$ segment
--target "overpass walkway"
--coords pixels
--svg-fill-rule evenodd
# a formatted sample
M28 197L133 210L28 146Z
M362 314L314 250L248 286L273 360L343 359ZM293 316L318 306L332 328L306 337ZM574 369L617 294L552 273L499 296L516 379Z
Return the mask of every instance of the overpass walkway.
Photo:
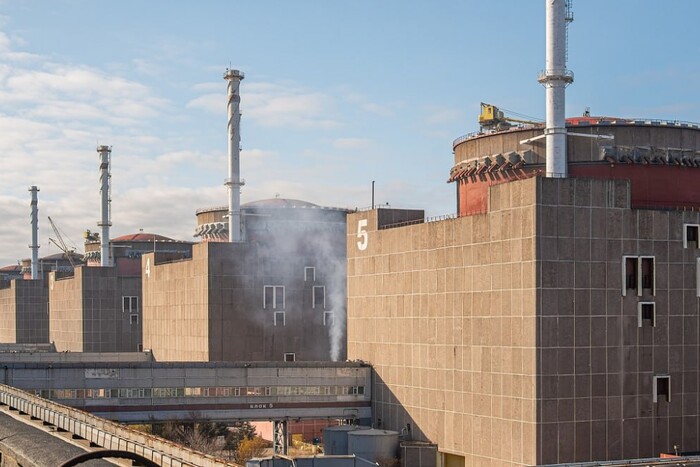
M105 362L27 361L20 360L0 362L0 383L27 391L36 396L87 411L97 416L125 423L150 423L175 419L198 419L216 421L248 420L252 421L318 419L354 419L368 422L371 418L371 366L357 362L254 362L248 363L192 362L116 361Z

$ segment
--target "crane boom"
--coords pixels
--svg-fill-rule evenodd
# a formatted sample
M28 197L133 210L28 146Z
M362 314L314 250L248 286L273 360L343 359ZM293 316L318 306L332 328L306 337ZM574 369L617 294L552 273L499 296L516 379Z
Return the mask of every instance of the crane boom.
M50 239L57 247L63 251L64 255L68 260L73 268L75 268L75 263L72 257L73 250L68 248L63 239L57 227L49 215L48 219L51 226L56 236L58 241Z
M482 130L504 130L511 127L510 122L528 124L537 124L541 122L510 117L505 115L504 112L494 105L482 102L481 105L481 112L478 118L478 122Z

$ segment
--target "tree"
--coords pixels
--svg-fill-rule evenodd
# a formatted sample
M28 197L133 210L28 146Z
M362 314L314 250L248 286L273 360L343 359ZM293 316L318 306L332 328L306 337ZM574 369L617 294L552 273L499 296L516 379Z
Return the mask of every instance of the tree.
M243 440L248 440L253 439L256 435L256 430L249 421L240 421L232 424L228 431L229 431L229 435L226 439L226 444L225 449L232 451L236 451Z
M271 443L258 436L256 436L250 439L245 439L241 441L237 450L236 449L235 462L244 463L253 458L262 456L265 453L266 449L270 447Z
M188 420L171 420L161 425L152 425L152 433L179 444L204 453L230 459L234 458L241 442L255 438L256 434L255 428L247 421L231 423L205 421L196 413L191 413Z

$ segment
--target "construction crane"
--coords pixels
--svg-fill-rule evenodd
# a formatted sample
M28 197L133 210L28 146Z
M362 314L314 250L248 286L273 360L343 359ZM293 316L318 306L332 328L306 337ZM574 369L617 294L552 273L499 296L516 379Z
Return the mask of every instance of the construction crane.
M478 122L480 126L481 131L488 130L506 130L512 127L512 123L533 124L539 124L543 121L536 121L524 115L520 115L510 111L508 112L525 118L516 118L505 115L503 111L496 106L488 103L481 102L481 112L478 118Z
M55 245L63 252L65 257L67 258L71 265L71 267L75 268L75 263L72 256L76 249L69 249L62 237L57 226L49 216L48 218L51 226L57 238L57 240L50 238L48 239Z

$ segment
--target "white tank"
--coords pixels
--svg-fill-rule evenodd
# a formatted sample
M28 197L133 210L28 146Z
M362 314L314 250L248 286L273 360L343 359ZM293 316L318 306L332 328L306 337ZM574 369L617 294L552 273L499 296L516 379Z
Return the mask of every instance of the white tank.
M324 454L329 455L348 455L348 433L360 430L369 430L371 427L354 425L338 425L324 428L323 432Z
M399 433L394 431L375 429L360 430L347 433L348 439L348 454L353 454L364 459L374 462L384 459L394 459L398 457L399 437Z

